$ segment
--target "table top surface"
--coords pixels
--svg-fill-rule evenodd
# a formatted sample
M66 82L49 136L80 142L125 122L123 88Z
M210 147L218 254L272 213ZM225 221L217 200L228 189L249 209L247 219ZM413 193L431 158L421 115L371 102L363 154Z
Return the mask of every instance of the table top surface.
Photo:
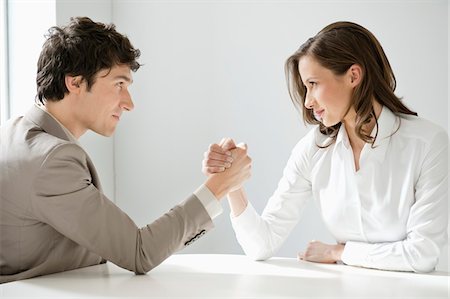
M289 258L274 258L260 262L254 261L242 255L196 254L179 254L170 257L160 265L145 275L136 275L109 262L104 264L0 285L0 298L22 297L41 298L134 297L163 298L288 298L314 297L327 298L449 298L449 274L444 272L435 272L423 274L374 270L335 264L317 264Z

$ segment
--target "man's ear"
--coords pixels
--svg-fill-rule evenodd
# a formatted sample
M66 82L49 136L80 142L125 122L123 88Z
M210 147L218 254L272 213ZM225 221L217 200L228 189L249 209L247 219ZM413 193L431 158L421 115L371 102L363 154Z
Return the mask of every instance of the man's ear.
M66 75L65 78L65 84L70 94L71 93L79 94L80 90L81 90L82 76L74 76Z
M359 85L362 79L362 70L361 66L357 64L354 64L349 68L348 73L350 77L350 83L352 87Z

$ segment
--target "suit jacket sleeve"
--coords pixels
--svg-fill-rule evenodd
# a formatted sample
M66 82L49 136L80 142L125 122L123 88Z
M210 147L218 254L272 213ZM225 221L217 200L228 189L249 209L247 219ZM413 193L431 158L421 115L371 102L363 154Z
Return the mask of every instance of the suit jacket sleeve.
M150 224L142 228L138 228L135 223L100 191L94 185L86 161L86 154L80 147L74 144L63 144L54 148L43 162L34 182L34 194L31 200L32 213L41 221L50 225L63 235L91 251L123 268L139 273L145 273L161 263L165 259L188 244L213 226L212 220L199 200L193 195Z

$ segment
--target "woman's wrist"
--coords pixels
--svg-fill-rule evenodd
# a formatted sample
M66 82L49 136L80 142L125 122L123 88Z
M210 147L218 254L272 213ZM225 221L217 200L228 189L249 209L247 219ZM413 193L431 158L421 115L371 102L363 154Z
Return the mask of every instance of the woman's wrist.
M242 187L238 189L228 193L228 195L227 195L233 217L236 217L240 215L246 208L248 204L248 202L246 198L246 195L243 188Z
M345 246L344 244L336 244L338 245L334 245L333 254L333 259L337 262L343 261L342 260L342 256Z

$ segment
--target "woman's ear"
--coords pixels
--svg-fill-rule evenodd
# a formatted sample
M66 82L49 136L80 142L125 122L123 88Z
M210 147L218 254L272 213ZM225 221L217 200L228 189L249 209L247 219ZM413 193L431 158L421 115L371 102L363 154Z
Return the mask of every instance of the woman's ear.
M349 68L348 73L350 79L350 83L352 87L355 87L360 84L360 83L362 79L362 70L361 66L357 64L354 64Z
M81 90L82 76L74 76L66 75L65 78L65 83L67 90L68 88L69 93L72 93L79 94L80 90Z

